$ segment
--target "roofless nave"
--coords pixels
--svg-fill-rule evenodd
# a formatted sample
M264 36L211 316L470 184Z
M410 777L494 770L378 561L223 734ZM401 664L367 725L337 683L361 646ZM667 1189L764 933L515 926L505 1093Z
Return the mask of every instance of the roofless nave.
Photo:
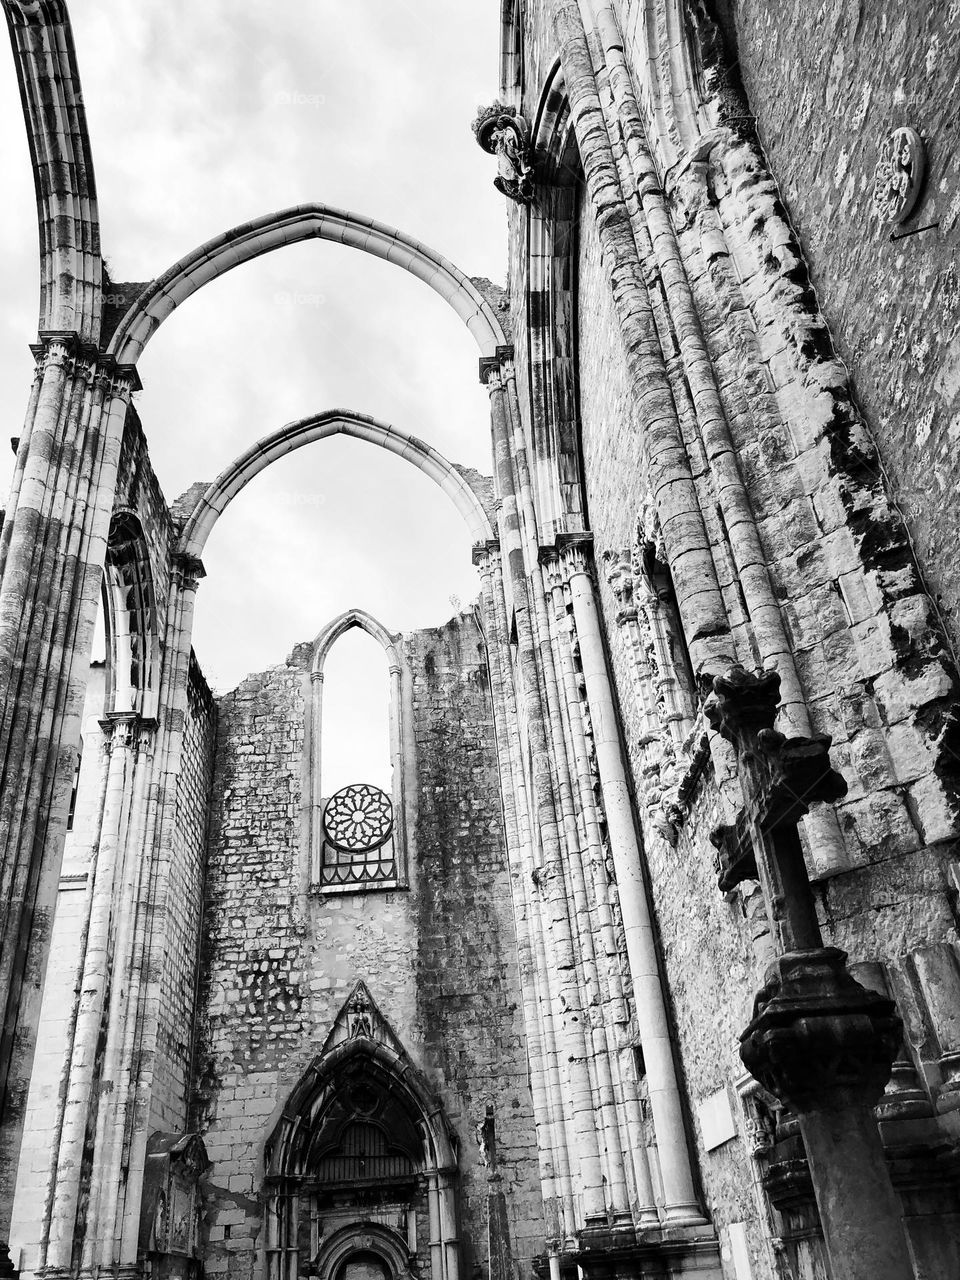
M356 1280L677 1277L915 1280L956 1271L959 969L956 924L958 786L952 578L941 531L903 517L911 474L943 487L939 426L913 455L876 405L879 382L899 406L947 403L949 332L930 348L942 371L922 389L857 328L876 319L858 276L880 271L895 325L912 325L925 303L912 282L948 270L953 222L937 203L954 170L927 123L892 118L905 102L943 124L937 48L951 46L948 14L918 27L931 56L913 59L893 15L784 12L777 28L753 0L717 8L694 0L504 0L500 96L473 124L507 209L511 275L505 294L393 228L315 203L225 231L110 307L80 76L66 6L58 0L5 0L33 158L42 242L36 368L0 545L0 838L3 1024L0 1237L11 1245L6 1274ZM168 508L132 400L141 352L193 292L261 255L309 239L331 240L406 270L444 298L474 338L490 403L493 479L454 466L406 426L323 405L262 436L207 488ZM205 540L235 494L279 457L342 434L388 449L434 479L468 524L482 586L478 603L439 628L401 635L359 608L317 623L317 637L222 698L211 695L190 644ZM327 655L355 627L381 648L388 675L388 786L363 777L328 794ZM863 205L843 263L809 231L828 179L802 166L837 143L846 158L830 166L842 208ZM823 306L846 322L835 342L811 285L803 246L771 173L774 157L789 181L791 212L824 264ZM858 128L845 134L836 59L873 77ZM88 667L101 597L108 637L106 667ZM820 92L831 132L800 146ZM862 350L861 413L840 352ZM796 120L782 114L784 81L795 87ZM906 100L895 72L917 77Z

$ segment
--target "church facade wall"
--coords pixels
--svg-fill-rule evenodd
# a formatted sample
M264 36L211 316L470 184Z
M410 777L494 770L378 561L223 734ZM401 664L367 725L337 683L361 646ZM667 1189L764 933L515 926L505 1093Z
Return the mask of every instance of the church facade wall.
M406 708L404 742L408 883L393 889L325 892L310 880L302 840L305 722L312 646L299 646L286 665L249 678L219 702L220 725L207 888L197 1115L211 1163L206 1214L207 1273L259 1276L267 1243L263 1207L264 1149L289 1096L324 1046L340 1010L358 981L365 983L380 1012L435 1090L455 1137L459 1171L460 1237L465 1268L486 1257L492 1195L494 1247L526 1267L542 1233L536 1150L522 1031L510 886L505 863L492 735L492 705L480 632L467 615L441 629L412 635L401 642ZM498 1188L489 1182L496 1169L481 1164L476 1132L490 1106L494 1117ZM417 1213L416 1250L421 1266L429 1266L430 1222L423 1207ZM318 1225L318 1242L340 1221L331 1207Z

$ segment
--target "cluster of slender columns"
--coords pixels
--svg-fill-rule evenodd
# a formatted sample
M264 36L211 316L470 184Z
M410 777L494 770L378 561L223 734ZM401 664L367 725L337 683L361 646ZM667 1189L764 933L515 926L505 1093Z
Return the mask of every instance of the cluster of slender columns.
M0 986L4 1007L0 1062L4 1194L0 1195L0 1240L9 1225L13 1185L50 927L55 902L92 635L98 604L123 425L133 385L131 373L114 368L70 334L47 334L37 346L37 372L20 443L10 504L0 547L0 682L3 696L0 717L0 927Z
M525 1008L545 1190L555 1217L555 1249L573 1248L581 1231L600 1225L643 1227L704 1222L695 1194L637 829L598 616L589 536L569 536L544 549L539 543L510 349L482 365L490 397L501 511L499 551L483 553L486 637L499 658L492 667L501 769L512 802L506 813L522 974L533 993ZM645 1144L635 1046L642 1050L643 1085L653 1117L656 1143ZM620 948L627 950L628 986L621 977ZM500 640L514 631L515 649ZM506 567L500 584L501 554Z

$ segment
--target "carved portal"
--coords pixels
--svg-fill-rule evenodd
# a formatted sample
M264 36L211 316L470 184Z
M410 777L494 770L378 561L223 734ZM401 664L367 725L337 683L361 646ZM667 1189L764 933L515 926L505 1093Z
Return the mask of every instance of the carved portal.
M269 1280L301 1280L306 1277L364 1280L400 1280L412 1273L424 1280L459 1280L456 1195L457 1161L443 1111L363 983L359 981L344 1003L321 1050L288 1099L281 1118L266 1145L265 1212L266 1273Z

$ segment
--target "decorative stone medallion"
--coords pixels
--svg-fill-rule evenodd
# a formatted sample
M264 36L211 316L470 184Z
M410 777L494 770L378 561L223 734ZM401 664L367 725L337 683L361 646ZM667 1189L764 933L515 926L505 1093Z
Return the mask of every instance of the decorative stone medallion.
M337 849L349 853L362 853L377 849L387 841L393 829L393 807L390 799L385 792L369 784L352 784L335 793L328 802L324 811L323 823L327 841Z
M896 129L882 142L874 178L873 207L882 222L899 223L907 219L915 207L923 178L925 165L924 144L918 133L910 127L903 126Z

